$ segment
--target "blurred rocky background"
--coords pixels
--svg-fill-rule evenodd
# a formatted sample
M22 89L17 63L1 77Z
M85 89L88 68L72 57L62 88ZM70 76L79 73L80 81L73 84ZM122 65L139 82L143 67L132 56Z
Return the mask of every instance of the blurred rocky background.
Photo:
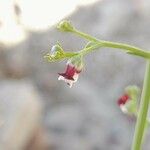
M57 80L57 73L62 71L65 67L65 62L51 64L45 61L43 57L57 41L61 42L65 50L73 51L81 49L86 42L82 39L70 34L58 32L55 28L56 23L63 19L68 19L79 29L101 39L115 41L132 44L146 49L150 49L150 29L150 0L65 0L67 1L58 0L0 0L0 150L129 150L131 145L135 123L135 119L126 116L121 112L116 103L117 100L123 92L125 87L129 85L137 85L141 88L142 87L145 64L143 59L125 54L119 51L110 49L103 49L94 52L85 57L85 68L80 77L79 82L70 89L66 84ZM147 139L144 145L144 150L149 150L150 144L149 142L150 134L147 134Z

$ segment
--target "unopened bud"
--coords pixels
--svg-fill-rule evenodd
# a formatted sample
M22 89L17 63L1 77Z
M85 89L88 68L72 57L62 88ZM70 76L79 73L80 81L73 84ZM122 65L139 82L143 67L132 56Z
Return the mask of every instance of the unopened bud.
M73 31L74 29L74 28L69 21L65 20L63 21L61 21L57 26L57 27L60 31L69 32Z
M64 52L60 45L58 44L57 44L53 46L52 47L50 51L50 56L52 57L56 57L56 56L64 53Z

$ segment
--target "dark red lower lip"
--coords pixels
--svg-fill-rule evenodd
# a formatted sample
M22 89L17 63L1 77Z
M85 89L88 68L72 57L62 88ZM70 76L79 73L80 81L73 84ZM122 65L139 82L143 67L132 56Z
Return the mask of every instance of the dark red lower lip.
M71 76L69 76L64 73L58 73L59 75L64 77L66 79L74 81L74 78Z

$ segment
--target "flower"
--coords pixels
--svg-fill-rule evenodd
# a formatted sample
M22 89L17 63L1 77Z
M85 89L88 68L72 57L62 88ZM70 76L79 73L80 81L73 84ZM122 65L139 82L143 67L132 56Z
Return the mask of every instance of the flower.
M125 89L125 93L124 91L125 94L124 94L119 98L117 102L119 106L123 113L125 113L131 115L135 115L135 117L138 111L138 99L140 92L140 90L137 86L133 85L129 85L131 86L127 86Z
M80 72L81 73L83 66L81 57L77 56L74 57L67 62L67 67L65 73L58 73L59 75L58 80L62 80L66 82L69 86L71 88L73 84L73 83L77 82Z
M59 76L58 80L64 80L70 87L71 88L73 84L74 83L78 80L79 74L81 71L82 70L78 70L73 66L69 64L68 63L65 73L59 73L60 76Z
M137 86L133 85L129 85L131 86L127 86L125 89L125 93L124 91L125 94L120 97L117 102L119 106L122 111L123 112L127 114L134 115L136 116L138 109L138 99L140 92L140 90Z
M119 98L117 102L120 108L124 113L128 113L128 109L127 109L126 105L129 101L130 99L129 95L125 94L123 95Z

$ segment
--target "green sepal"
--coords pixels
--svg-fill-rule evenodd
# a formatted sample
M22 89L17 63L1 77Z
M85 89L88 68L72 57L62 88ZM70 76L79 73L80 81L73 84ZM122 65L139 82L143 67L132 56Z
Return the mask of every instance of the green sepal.
M125 106L127 110L128 114L132 115L135 114L136 116L137 112L137 105L136 101L131 99L131 100L126 103Z
M83 56L81 55L77 55L72 57L68 60L68 63L73 65L77 70L82 70L83 66L84 66L83 61Z
M140 93L140 90L137 86L133 85L131 86L126 87L125 91L127 94L128 96L129 94L130 99L137 101Z

